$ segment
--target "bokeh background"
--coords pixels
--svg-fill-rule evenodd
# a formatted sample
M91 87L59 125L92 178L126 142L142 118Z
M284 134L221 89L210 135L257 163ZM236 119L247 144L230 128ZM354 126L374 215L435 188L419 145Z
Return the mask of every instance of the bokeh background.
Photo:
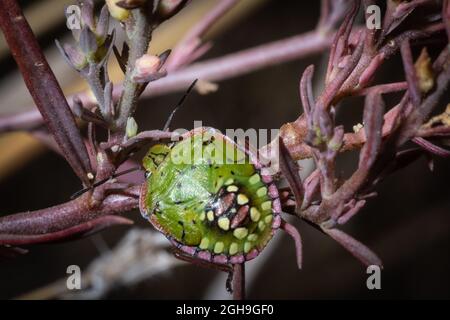
M369 291L366 287L367 271L336 243L304 223L294 220L304 239L304 270L297 271L293 244L288 237L280 232L258 259L248 263L247 292L250 299L359 299L450 298L450 167L448 162L436 158L434 172L428 171L427 162L423 159L390 177L378 187L379 195L345 226L345 230L372 248L383 259L382 290ZM284 123L296 119L301 110L298 94L298 82L303 69L313 63L323 68L327 57L323 54L265 69L220 83L218 92L203 96L194 93L190 96L185 107L177 114L173 128L192 128L194 120L202 120L205 125L220 128L278 128ZM62 158L48 150L26 133L0 134L0 215L43 208L63 202L80 188L79 182ZM203 59L211 58L311 30L316 24L319 11L319 1L244 0L210 34L215 46ZM67 265L77 264L83 269L104 251L102 243L111 248L126 234L129 228L118 227L102 232L101 236L64 243L31 247L28 255L0 263L0 298L7 299L18 297L65 277ZM118 286L105 297L115 299L175 299L229 298L224 285L224 276L218 272L183 264L132 286ZM56 74L68 94L84 89L84 84L64 62L55 49L54 38L65 39L68 34L64 19L64 6L72 2L57 0L20 1ZM0 114L26 110L32 103L3 39L0 35ZM217 2L212 0L193 0L188 8L168 24L155 36L152 48L156 53L172 47L187 29ZM162 97L142 100L136 117L141 130L161 127L180 94L173 94ZM350 128L360 121L363 99L351 98L339 110L338 121ZM377 81L398 81L403 76L400 60L396 57L384 66ZM344 178L354 169L358 154L348 153L339 158L339 169ZM127 213L139 227L150 230L151 226L136 212ZM386 97L390 105L399 99L397 95ZM310 170L310 163L304 163L304 170ZM113 65L112 74L119 74Z

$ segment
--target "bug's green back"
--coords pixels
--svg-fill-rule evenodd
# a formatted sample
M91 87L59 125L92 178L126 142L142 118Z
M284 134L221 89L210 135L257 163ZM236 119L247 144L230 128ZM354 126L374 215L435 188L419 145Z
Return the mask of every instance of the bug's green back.
M272 204L266 185L262 180L259 172L249 160L247 154L236 147L236 145L226 140L219 134L212 133L207 135L195 134L176 144L148 178L145 206L151 222L163 233L172 237L181 244L198 247L216 254L236 255L250 252L253 248L262 249L272 236ZM228 204L222 200L228 195L228 199L233 199L233 206L226 207L227 211L218 215L218 204ZM243 219L238 225L232 226L237 220L236 216L240 212L247 212Z

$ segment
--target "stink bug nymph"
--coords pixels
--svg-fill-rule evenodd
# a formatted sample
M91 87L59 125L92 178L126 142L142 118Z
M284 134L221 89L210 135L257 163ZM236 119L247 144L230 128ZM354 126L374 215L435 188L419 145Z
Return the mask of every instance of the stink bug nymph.
M281 207L278 191L270 175L263 174L261 165L253 154L216 130L202 127L193 130L183 135L181 141L171 145L158 144L150 148L143 161L147 174L147 179L142 188L140 198L140 209L143 216L148 219L155 228L161 232L181 251L190 257L221 265L243 263L256 257L264 248L281 224Z

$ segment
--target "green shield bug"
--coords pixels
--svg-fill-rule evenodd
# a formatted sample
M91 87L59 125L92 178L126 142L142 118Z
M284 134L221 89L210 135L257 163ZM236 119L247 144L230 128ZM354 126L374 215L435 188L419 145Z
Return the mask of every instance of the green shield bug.
M155 228L161 232L182 252L195 259L199 259L219 265L243 263L256 257L264 248L281 224L281 207L278 191L270 176L262 173L263 166L259 163L256 156L215 129L202 127L193 130L183 135L181 141L170 145L159 144L151 147L143 161L147 174L147 179L142 187L140 197L140 209L143 216L148 219Z

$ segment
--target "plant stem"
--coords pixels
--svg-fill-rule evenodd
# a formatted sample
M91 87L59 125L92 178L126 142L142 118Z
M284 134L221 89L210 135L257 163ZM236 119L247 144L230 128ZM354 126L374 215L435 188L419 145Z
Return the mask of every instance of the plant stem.
M127 31L129 39L130 52L123 87L123 91L118 106L118 116L116 122L116 126L122 134L125 131L127 120L134 112L136 108L138 98L141 92L141 85L132 79L136 61L146 53L147 53L151 37L152 29L147 16L142 9L133 10L133 25L127 25L128 30Z
M96 65L91 65L90 68L89 75L85 78L89 85L98 103L101 112L103 116L108 116L105 112L106 108L105 104L104 91L104 87L101 82L100 77L100 70L98 70Z
M49 130L54 136L67 161L84 184L89 185L88 173L92 172L87 151L80 133L66 99L33 33L16 0L0 0L0 25L7 42L23 76L25 83Z
M190 61L192 57L196 55L196 51L201 50L201 38L211 27L213 25L237 4L238 0L222 0L193 27L173 50L171 55L165 65L166 69L169 73L178 69Z
M236 300L244 300L245 298L245 265L244 263L242 264L237 264L233 265L233 286L232 284L233 292L233 299Z
M121 224L131 224L130 220L115 215L122 214L138 207L138 198L140 186L136 186L123 190L123 194L112 194L107 196L101 204L94 206L90 203L89 199L90 195L86 194L74 200L52 207L30 212L25 212L3 217L0 217L0 245L22 245L26 244L50 242L59 240L79 235L87 234L104 228L112 225Z

